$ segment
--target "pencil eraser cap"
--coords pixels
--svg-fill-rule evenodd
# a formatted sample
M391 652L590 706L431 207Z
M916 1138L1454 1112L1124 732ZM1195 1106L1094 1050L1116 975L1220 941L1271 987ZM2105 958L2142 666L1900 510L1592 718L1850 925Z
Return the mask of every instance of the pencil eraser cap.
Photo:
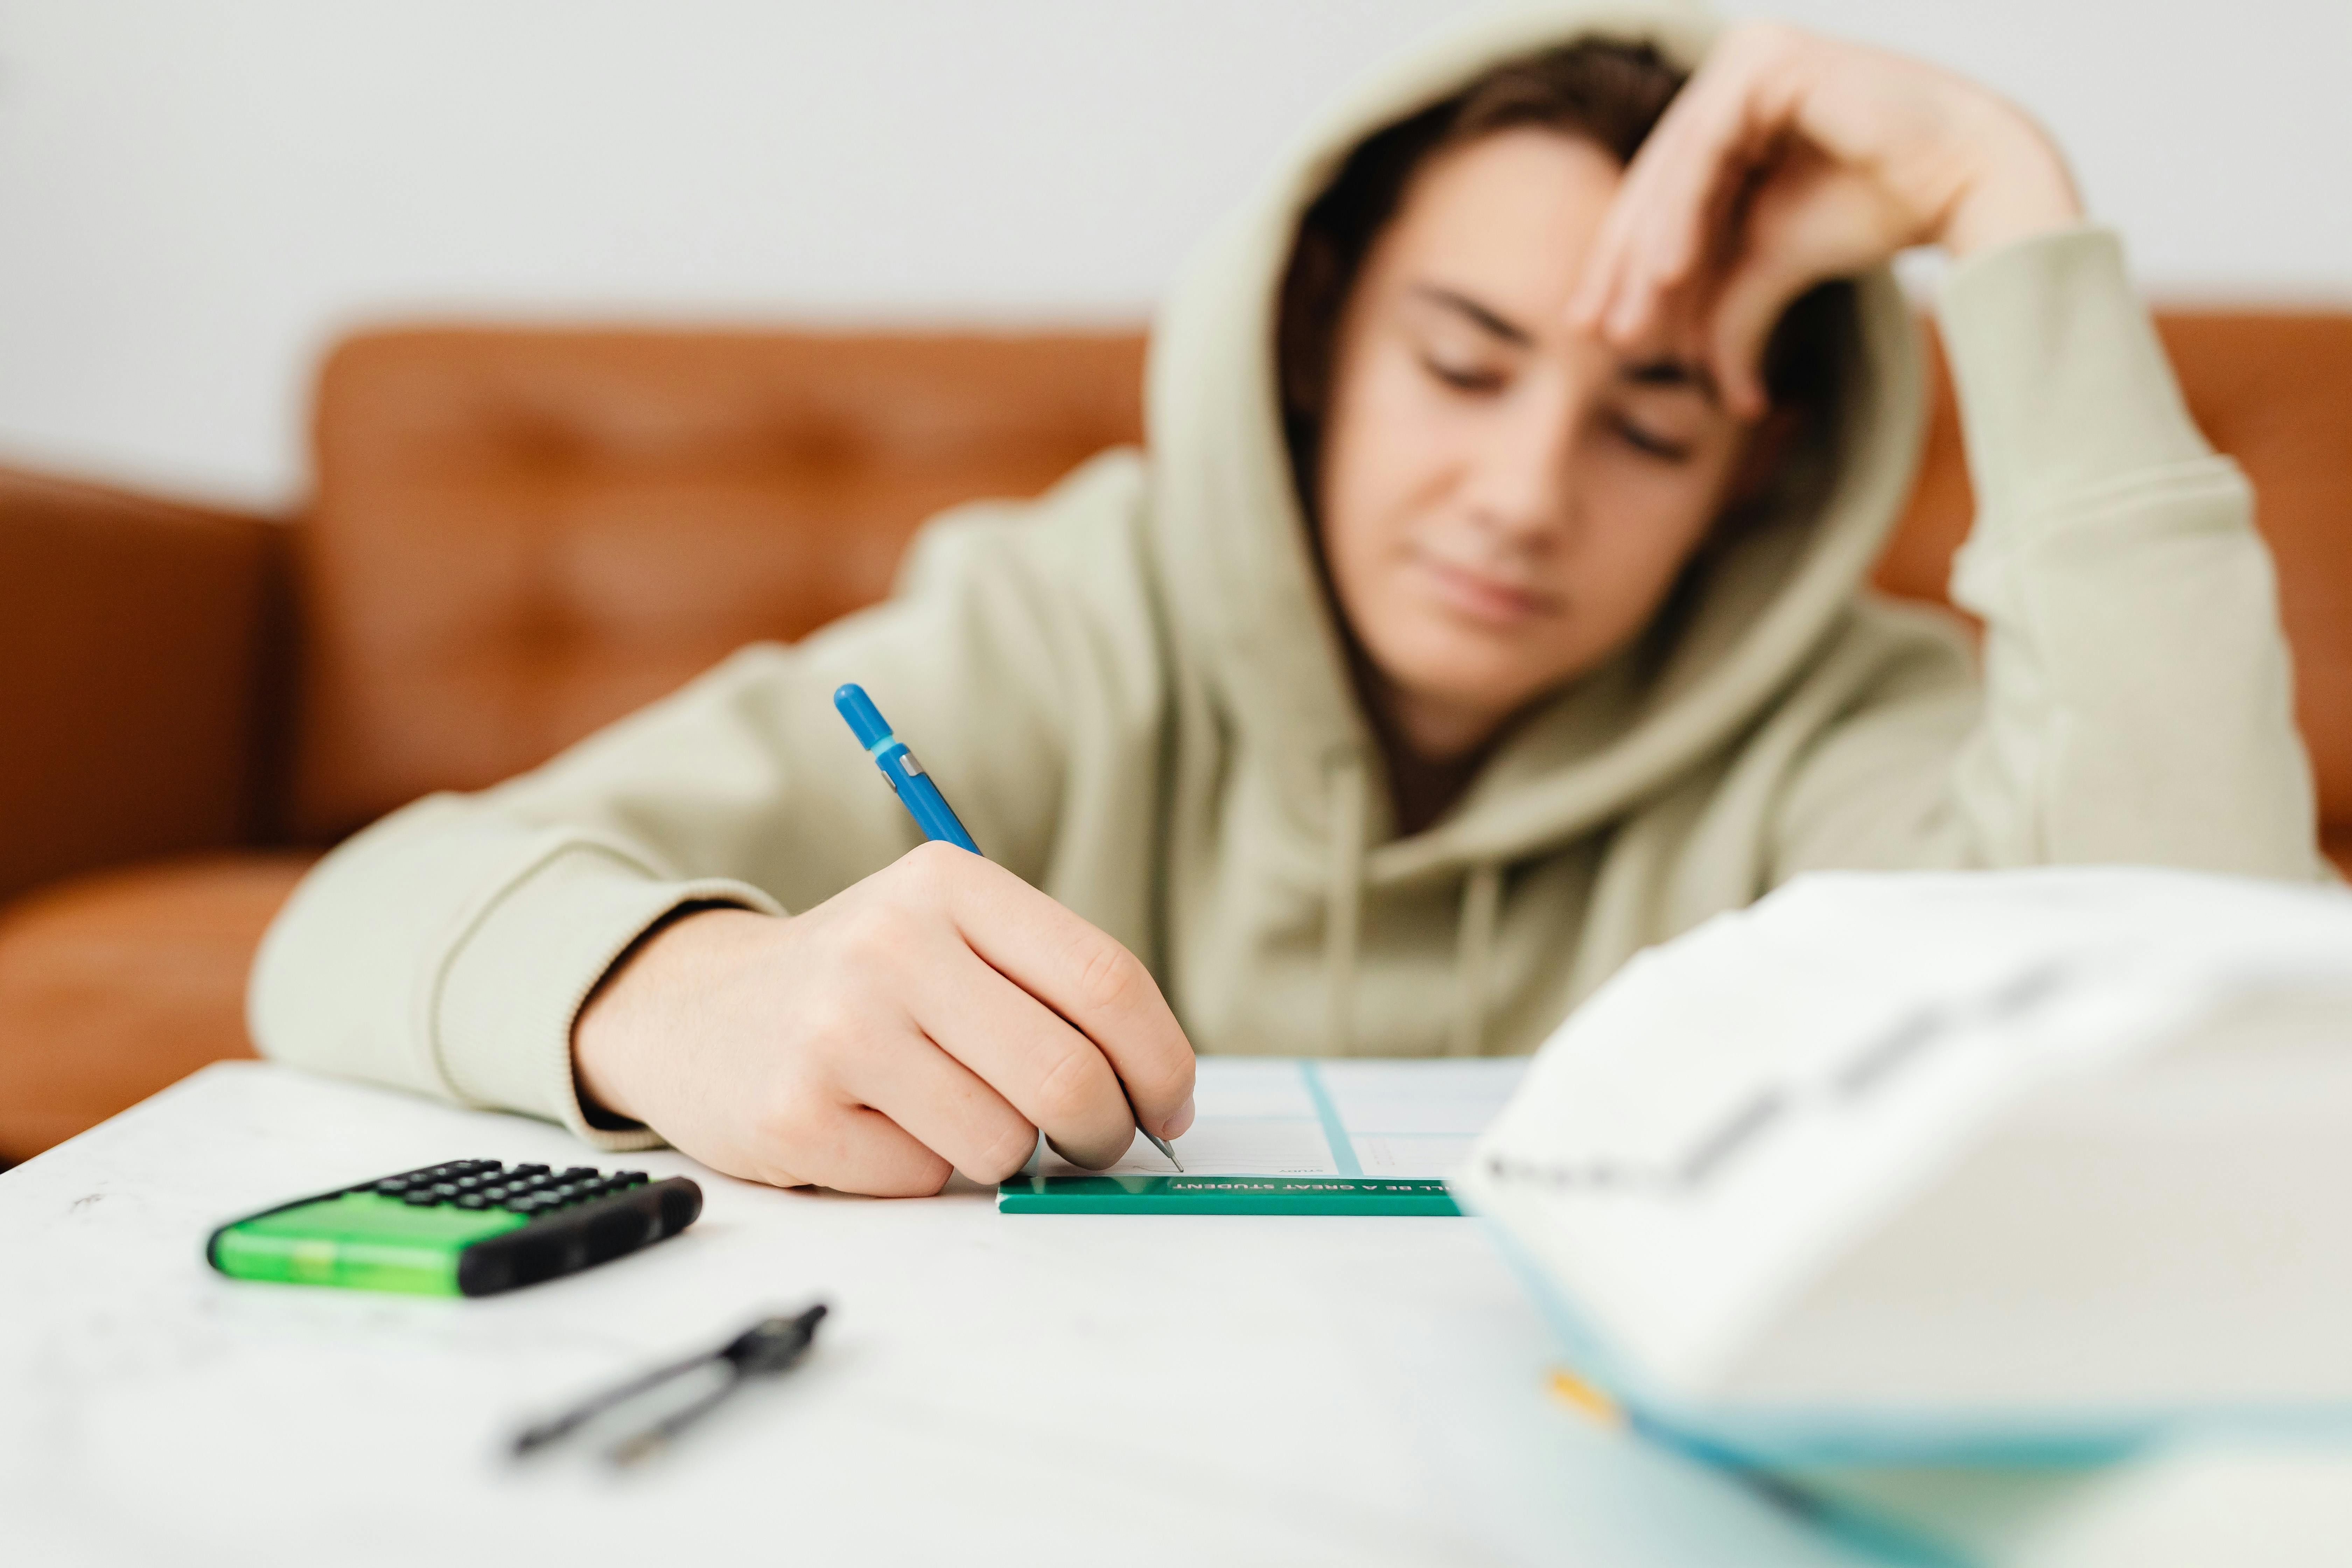
M834 692L834 703L862 745L869 748L891 736L890 728L863 688L856 683L845 683Z

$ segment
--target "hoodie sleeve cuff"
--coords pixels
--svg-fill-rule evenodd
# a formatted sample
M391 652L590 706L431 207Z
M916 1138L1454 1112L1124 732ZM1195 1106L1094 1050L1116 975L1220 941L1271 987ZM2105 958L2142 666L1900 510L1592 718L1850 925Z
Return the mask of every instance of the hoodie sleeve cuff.
M1948 275L1937 310L1958 400L1969 472L1978 500L1979 530L2003 531L2067 499L2147 471L2210 457L2210 448L2191 421L2148 313L2127 279L2120 239L2104 226L2080 225L2016 241L1966 259Z
M655 877L632 859L593 843L569 842L500 890L458 938L432 999L431 1028L445 1081L466 1101L556 1120L598 1148L621 1151L656 1147L662 1140L647 1128L600 1128L588 1121L579 1100L572 1055L572 1028L582 1004L620 955L669 912L688 903L732 904L774 915L785 912L772 897L750 884L725 879L665 880Z

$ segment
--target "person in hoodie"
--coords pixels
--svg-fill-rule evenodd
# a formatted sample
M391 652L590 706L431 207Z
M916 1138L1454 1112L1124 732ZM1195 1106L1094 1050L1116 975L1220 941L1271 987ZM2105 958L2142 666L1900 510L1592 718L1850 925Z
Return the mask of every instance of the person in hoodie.
M1719 31L1682 7L1549 5L1494 16L1419 51L1337 109L1212 242L1157 322L1149 373L1149 451L1105 454L1034 502L963 508L927 528L891 599L790 647L757 647L532 773L474 797L427 797L345 844L308 878L267 938L249 999L255 1037L276 1058L558 1120L605 1150L670 1142L724 1173L903 1195L1013 1172L1043 1132L1082 1164L1112 1163L1141 1125L1172 1139L1190 1124L1194 1052L1397 1056L1527 1052L1630 955L1809 870L2137 861L2297 879L2318 875L2309 771L2290 716L2290 671L2247 485L2191 425L2111 232L2084 221L2061 157L2031 120L1985 89L1915 61L1768 25ZM1979 510L1953 593L1984 624L1981 657L1948 617L1872 597L1864 578L1907 497L1924 425L1922 348L1885 260L1914 244L1950 253L1938 302ZM862 681L922 758L989 858L922 845L828 700Z

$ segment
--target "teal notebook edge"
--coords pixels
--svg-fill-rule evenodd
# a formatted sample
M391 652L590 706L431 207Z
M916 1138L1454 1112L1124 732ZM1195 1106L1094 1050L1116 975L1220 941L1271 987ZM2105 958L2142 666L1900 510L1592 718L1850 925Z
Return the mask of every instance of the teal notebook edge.
M1462 1212L1443 1180L1370 1178L1355 1175L1302 1177L1244 1175L1108 1175L1057 1177L1026 1174L1007 1179L998 1186L998 1212L1011 1214L1359 1215L1459 1216Z

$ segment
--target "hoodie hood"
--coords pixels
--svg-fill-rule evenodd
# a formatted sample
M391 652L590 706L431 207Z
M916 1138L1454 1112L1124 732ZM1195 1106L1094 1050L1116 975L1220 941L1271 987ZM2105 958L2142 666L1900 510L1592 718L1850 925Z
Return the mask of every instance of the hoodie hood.
M1407 53L1324 114L1202 247L1155 323L1148 380L1154 552L1166 590L1175 648L1301 830L1334 842L1336 915L1365 888L1495 867L1601 826L1730 746L1798 676L1849 608L1909 494L1927 406L1916 329L1891 274L1882 268L1857 279L1859 330L1833 416L1814 439L1834 466L1795 503L1767 512L1697 570L1669 636L1580 679L1516 728L1456 807L1426 831L1393 838L1376 742L1359 705L1295 491L1282 426L1275 343L1280 288L1301 216L1356 145L1376 131L1456 93L1494 65L1589 37L1650 42L1684 68L1695 68L1719 26L1696 7L1658 4L1535 4L1494 10ZM1465 899L1465 922L1479 923L1475 889Z

